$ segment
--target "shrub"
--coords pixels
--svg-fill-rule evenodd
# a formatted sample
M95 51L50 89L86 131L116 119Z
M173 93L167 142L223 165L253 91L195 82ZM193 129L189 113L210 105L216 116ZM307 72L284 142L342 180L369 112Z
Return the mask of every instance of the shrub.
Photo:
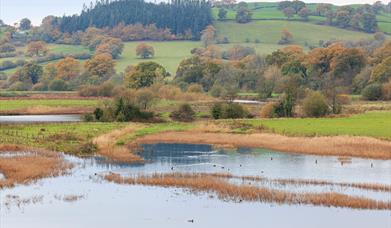
M98 107L98 108L95 109L93 115L94 113L94 116L95 120L99 120L98 121L102 119L103 115L103 111L102 109Z
M388 82L383 84L382 87L382 96L384 100L391 100L391 78Z
M89 122L91 122L95 120L94 117L94 115L90 113L88 113L83 116L84 121Z
M46 84L41 82L39 83L38 83L34 85L33 84L32 90L35 91L46 91L48 89Z
M337 100L338 104L347 105L351 103L351 99L350 98L347 94L341 94L337 96Z
M269 103L268 103L262 106L260 113L260 117L265 118L273 118L274 116L274 111L276 104L277 103L271 102Z
M310 92L303 101L303 110L306 116L313 117L320 117L325 115L328 113L329 109L327 102L324 96L319 92Z
M16 81L18 82L13 83L9 88L9 90L16 91L26 91L30 89L31 88L31 84L26 82Z
M223 87L219 85L216 82L212 87L210 91L210 95L214 97L220 97L222 95L223 91Z
M203 89L201 85L197 84L192 84L187 88L187 92L198 93L204 92L203 91Z
M293 116L294 100L292 96L293 95L285 94L278 100L278 101L275 106L273 112L273 116L276 117L291 117Z
M170 118L176 121L186 122L190 122L194 120L195 118L195 113L189 104L183 104L179 106L178 110L174 111L170 114Z
M222 118L223 108L222 106L224 106L220 103L218 103L214 105L211 110L211 114L214 119L220 119Z
M250 113L242 105L235 103L228 103L224 104L218 103L212 107L211 112L212 115L214 119L231 119L246 118L250 117Z
M78 149L79 152L83 154L92 154L96 152L98 148L96 144L92 142L89 142L82 144Z
M97 86L89 85L84 85L79 88L78 94L83 97L87 97L96 96L98 95L98 90Z
M87 97L96 96L111 97L113 94L115 92L113 83L109 82L105 82L102 84L97 86L93 85L85 85L80 87L78 91L78 93L80 96Z
M66 91L68 86L67 85L65 81L60 79L56 79L52 81L49 84L49 90L54 91Z
M362 94L363 99L371 101L378 100L382 97L382 88L380 84L376 83L375 83L367 86L363 89Z
M151 120L154 116L152 112L145 112L140 110L140 108L135 105L128 99L121 96L116 98L114 102L108 103L105 107L101 108L97 108L94 112L95 119L101 121L118 121L122 122L133 121L147 121Z

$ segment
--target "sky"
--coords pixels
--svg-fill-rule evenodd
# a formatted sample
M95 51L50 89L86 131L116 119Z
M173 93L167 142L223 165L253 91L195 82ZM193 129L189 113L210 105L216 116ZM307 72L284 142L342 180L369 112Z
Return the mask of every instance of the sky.
M0 0L0 17L4 22L8 24L12 24L26 17L30 19L34 25L39 25L44 17L48 15L62 16L63 15L70 15L80 13L82 9L84 3L88 5L92 0ZM362 4L367 3L371 4L377 0L304 0L304 2L318 2L331 3L336 5L357 4ZM250 2L277 2L282 0L244 0ZM390 0L382 0L383 3L388 3Z

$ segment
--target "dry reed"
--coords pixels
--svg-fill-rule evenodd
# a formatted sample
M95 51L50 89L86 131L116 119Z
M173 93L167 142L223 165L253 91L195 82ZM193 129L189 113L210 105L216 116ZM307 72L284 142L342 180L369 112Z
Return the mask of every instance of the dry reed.
M115 161L126 162L143 162L143 158L133 153L129 146L123 145L116 145L117 140L122 137L126 135L130 134L141 128L141 125L132 124L131 126L126 127L122 129L118 129L103 135L96 137L93 141L98 147L98 154L109 158Z
M60 175L66 173L64 172L73 166L62 159L64 158L59 154L53 152L41 150L35 150L24 148L20 146L14 145L0 145L0 154L6 152L11 154L20 151L32 151L24 155L10 156L0 156L0 172L4 175L5 179L0 179L0 189L7 187L12 187L16 184L27 184L32 182L38 179Z
M291 137L275 134L262 133L244 134L235 134L214 132L214 133L198 131L188 131L186 132L166 132L159 134L147 135L137 140L138 143L154 143L158 142L177 143L195 143L221 145L226 145L230 147L241 147L266 148L283 152L288 152L308 154L319 155L355 157L378 159L391 159L391 142L383 140L367 137L337 136L309 137Z
M239 179L245 181L265 182L278 184L285 185L309 185L328 186L332 186L347 187L365 190L368 190L380 192L391 192L391 185L384 184L370 183L357 183L339 182L335 182L323 180L307 179L272 179L260 176L236 176L229 173L201 173L197 175L211 176L219 178L234 179Z
M242 185L236 185L223 180L225 178L220 178L213 175L201 174L187 174L183 173L161 174L154 174L149 176L123 177L118 174L111 173L105 176L106 180L120 184L145 185L167 187L174 187L185 188L195 192L212 192L217 194L219 198L223 199L234 200L256 201L283 204L300 204L320 206L329 206L346 208L363 209L391 210L391 202L378 201L361 197L355 197L343 194L333 192L325 193L296 193L277 190L261 187Z

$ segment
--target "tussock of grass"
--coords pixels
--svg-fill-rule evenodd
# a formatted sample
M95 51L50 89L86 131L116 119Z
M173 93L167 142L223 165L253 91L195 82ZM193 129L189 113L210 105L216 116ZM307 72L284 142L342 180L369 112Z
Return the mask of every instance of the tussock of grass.
M5 179L0 179L0 189L6 187L12 187L16 184L27 184L32 182L38 179L60 175L64 173L68 169L72 167L70 164L64 161L61 155L54 152L45 151L41 150L33 150L19 146L13 145L0 145L0 172L4 175ZM34 152L23 155L13 156L1 156L2 153L6 152L12 154L17 151L32 151Z
M211 192L215 193L222 199L266 202L282 204L305 204L309 205L361 209L391 210L391 202L378 201L361 197L355 197L343 194L333 192L327 193L295 193L271 189L267 188L244 185L236 185L228 182L219 176L204 174L187 174L183 173L163 174L155 174L148 176L123 177L118 174L111 173L103 177L107 180L119 184L142 185L185 188L195 192Z

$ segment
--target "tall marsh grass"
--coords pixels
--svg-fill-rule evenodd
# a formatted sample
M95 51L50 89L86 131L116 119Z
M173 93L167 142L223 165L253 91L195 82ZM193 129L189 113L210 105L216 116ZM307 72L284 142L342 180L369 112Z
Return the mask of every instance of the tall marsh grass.
M230 183L220 176L204 174L191 174L183 173L161 174L155 174L148 176L143 175L131 177L123 177L118 174L111 173L104 176L106 180L120 184L141 185L168 187L174 187L185 188L195 192L211 192L216 194L221 199L241 201L255 201L271 203L296 205L299 204L319 206L335 207L359 209L386 210L391 210L391 202L378 201L361 197L356 197L333 192L323 193L296 193L248 185L238 185Z

